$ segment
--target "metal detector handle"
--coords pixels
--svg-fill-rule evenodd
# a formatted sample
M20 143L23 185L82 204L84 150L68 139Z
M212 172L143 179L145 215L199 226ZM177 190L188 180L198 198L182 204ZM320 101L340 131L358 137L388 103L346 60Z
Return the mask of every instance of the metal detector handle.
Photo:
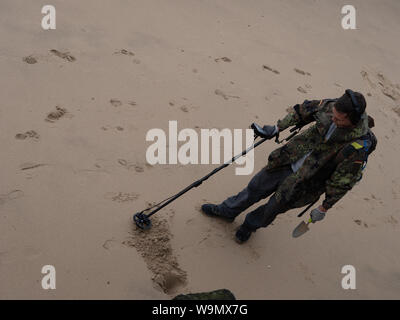
M294 137L294 136L298 134L304 125L305 124L299 124L289 130L291 133L288 137L284 139L279 141L279 130L278 133L276 134L275 141L278 145L279 144L285 141L287 141Z

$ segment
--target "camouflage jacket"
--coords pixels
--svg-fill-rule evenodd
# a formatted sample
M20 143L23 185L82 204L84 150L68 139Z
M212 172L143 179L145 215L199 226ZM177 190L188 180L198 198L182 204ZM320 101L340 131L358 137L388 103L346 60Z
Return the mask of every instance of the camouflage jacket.
M290 109L288 115L277 123L280 131L298 124L308 124L314 122L309 128L292 138L288 143L272 152L268 159L267 170L275 170L293 163L312 151L298 171L288 176L279 186L275 194L277 201L289 203L292 208L301 207L316 200L325 192L326 197L323 203L324 208L329 209L350 190L361 179L363 166L369 153L372 142L368 137L373 137L376 146L376 138L368 127L368 117L366 113L362 114L361 121L353 128L337 128L326 142L325 136L332 122L332 109L336 100L317 100L309 101L305 100L303 104L297 105Z

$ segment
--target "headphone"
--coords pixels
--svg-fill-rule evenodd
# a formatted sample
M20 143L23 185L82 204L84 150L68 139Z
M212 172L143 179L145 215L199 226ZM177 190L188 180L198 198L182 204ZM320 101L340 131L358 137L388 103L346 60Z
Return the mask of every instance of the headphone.
M350 98L354 109L355 111L350 113L349 117L352 123L355 124L360 120L361 116L363 113L362 109L359 103L356 98L355 93L355 92L350 89L346 89L345 92Z

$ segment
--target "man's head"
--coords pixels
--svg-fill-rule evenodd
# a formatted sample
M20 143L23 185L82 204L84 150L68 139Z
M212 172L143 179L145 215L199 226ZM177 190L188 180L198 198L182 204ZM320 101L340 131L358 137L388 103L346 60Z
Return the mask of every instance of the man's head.
M344 95L339 98L336 102L333 109L333 115L332 119L335 124L339 127L351 127L356 125L360 120L361 116L364 112L366 108L366 102L364 97L361 93L357 92L347 89Z

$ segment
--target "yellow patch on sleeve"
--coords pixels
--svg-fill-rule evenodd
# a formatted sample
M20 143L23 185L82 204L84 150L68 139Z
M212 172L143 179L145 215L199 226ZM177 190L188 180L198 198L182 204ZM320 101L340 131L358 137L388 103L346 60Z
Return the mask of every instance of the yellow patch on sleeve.
M358 150L358 149L363 148L363 146L356 142L355 142L351 143L351 144L354 148Z

